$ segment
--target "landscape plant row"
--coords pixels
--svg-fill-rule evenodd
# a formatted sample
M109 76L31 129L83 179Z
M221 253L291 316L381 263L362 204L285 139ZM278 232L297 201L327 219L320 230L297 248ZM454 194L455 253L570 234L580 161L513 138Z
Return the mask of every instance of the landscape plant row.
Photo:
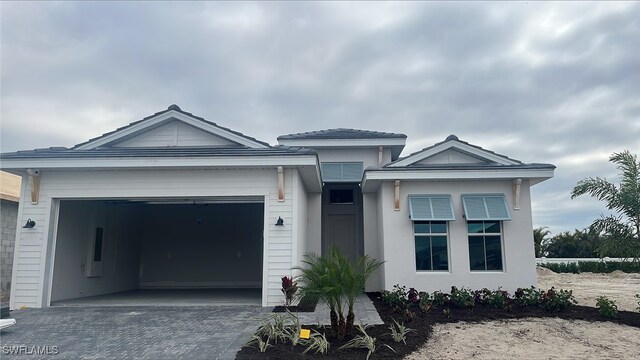
M261 324L246 345L253 347L263 354L276 344L286 344L294 347L301 346L301 356L310 353L326 355L331 347L327 338L325 329L321 332L315 329L309 329L309 336L302 337L303 328L296 314L287 311L286 314L275 314L260 320ZM375 337L368 334L367 330L371 325L359 324L355 326L359 333L341 346L338 350L357 348L366 350L368 360L371 355L381 348L386 348L393 352L396 352L390 345L380 343ZM397 343L406 343L407 334L415 331L394 320L388 328L390 332L383 335L390 337Z
M581 273L585 272L600 273L610 273L617 270L627 273L640 273L640 262L606 261L579 261L577 262L547 263L540 264L540 266L547 268L557 273Z
M534 287L526 288L518 288L513 295L499 287L496 291L485 288L478 290L473 290L452 286L450 293L436 291L432 293L420 292L413 288L408 288L396 284L391 291L382 291L381 296L383 302L397 312L404 314L408 322L416 315L411 311L411 307L417 307L426 314L435 307L442 307L445 314L450 308L471 309L478 305L482 305L500 309L509 309L515 304L524 307L534 306L543 308L547 311L561 311L576 303L571 290L567 290L551 288L545 291Z

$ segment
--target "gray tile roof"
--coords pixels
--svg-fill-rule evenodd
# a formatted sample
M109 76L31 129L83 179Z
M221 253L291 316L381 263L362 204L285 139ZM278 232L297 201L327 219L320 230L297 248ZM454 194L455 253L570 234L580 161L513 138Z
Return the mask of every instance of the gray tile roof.
M214 126L232 133L238 135L266 146L271 146L267 143L228 128L224 127L188 112L181 110L179 106L172 104L165 110L156 113L122 127L116 129L112 131L105 133L100 136L93 138L81 143L74 146L76 148L114 133L132 126L146 120L163 114L170 111L176 111Z
M331 129L307 132L282 135L278 137L278 140L286 140L319 139L367 139L390 138L399 138L406 139L408 135L397 133L393 133L363 130L344 128L337 128L335 129Z
M315 150L297 147L276 146L276 147L258 149L242 147L193 147L187 148L173 147L151 148L108 148L85 150L78 150L71 148L50 148L21 151L0 154L0 159L52 158L106 158L113 157L117 158L138 157L209 157L213 156L217 157L232 156L277 156L316 155Z
M506 156L470 143L460 140L456 135L450 134L445 140L410 154L406 156L400 158L390 163L385 165L384 167L388 167L393 164L415 155L433 148L442 144L450 141L454 141L465 144L478 149L492 154L503 158L507 160L516 162L520 164L526 165L520 161L516 159L510 158ZM425 165L410 165L410 167L416 167L423 166ZM451 166L456 166L454 165L448 165Z

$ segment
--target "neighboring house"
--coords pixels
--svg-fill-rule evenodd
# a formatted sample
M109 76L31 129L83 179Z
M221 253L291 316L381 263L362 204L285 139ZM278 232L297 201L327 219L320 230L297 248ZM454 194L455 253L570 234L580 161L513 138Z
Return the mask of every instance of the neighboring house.
M11 290L11 281L15 239L17 222L18 206L20 195L21 177L2 171L0 171L0 288L2 295L1 297L4 302L5 295Z
M553 177L553 164L526 164L449 136L446 140L400 159L407 135L362 130L336 129L280 136L276 147L205 120L172 105L166 110L70 148L53 148L2 154L2 168L23 176L24 185L18 223L36 222L32 228L18 228L11 306L44 307L54 300L142 288L261 287L263 306L282 304L281 277L290 274L306 252L323 253L334 244L350 257L366 254L385 262L382 270L367 286L367 290L389 289L397 283L427 291L448 290L452 285L476 288L501 286L509 291L536 283L533 242L530 186Z

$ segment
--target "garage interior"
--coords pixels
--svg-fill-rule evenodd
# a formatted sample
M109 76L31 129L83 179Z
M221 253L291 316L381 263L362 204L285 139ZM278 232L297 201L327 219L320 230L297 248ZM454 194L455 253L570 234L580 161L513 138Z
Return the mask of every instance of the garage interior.
M233 199L60 200L51 292L51 306L140 305L217 305L224 304L261 306L262 284L264 205L261 199Z

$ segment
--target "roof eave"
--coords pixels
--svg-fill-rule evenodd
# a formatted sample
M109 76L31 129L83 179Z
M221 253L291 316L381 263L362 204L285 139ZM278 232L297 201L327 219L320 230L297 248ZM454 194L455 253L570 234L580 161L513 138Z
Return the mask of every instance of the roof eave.
M520 168L516 167L501 169L411 169L404 168L400 169L366 169L363 176L362 187L363 192L375 192L379 187L381 182L386 181L404 180L413 181L432 181L465 180L471 181L478 180L501 180L528 179L531 185L544 181L553 177L555 166L551 165L547 167L531 168Z

